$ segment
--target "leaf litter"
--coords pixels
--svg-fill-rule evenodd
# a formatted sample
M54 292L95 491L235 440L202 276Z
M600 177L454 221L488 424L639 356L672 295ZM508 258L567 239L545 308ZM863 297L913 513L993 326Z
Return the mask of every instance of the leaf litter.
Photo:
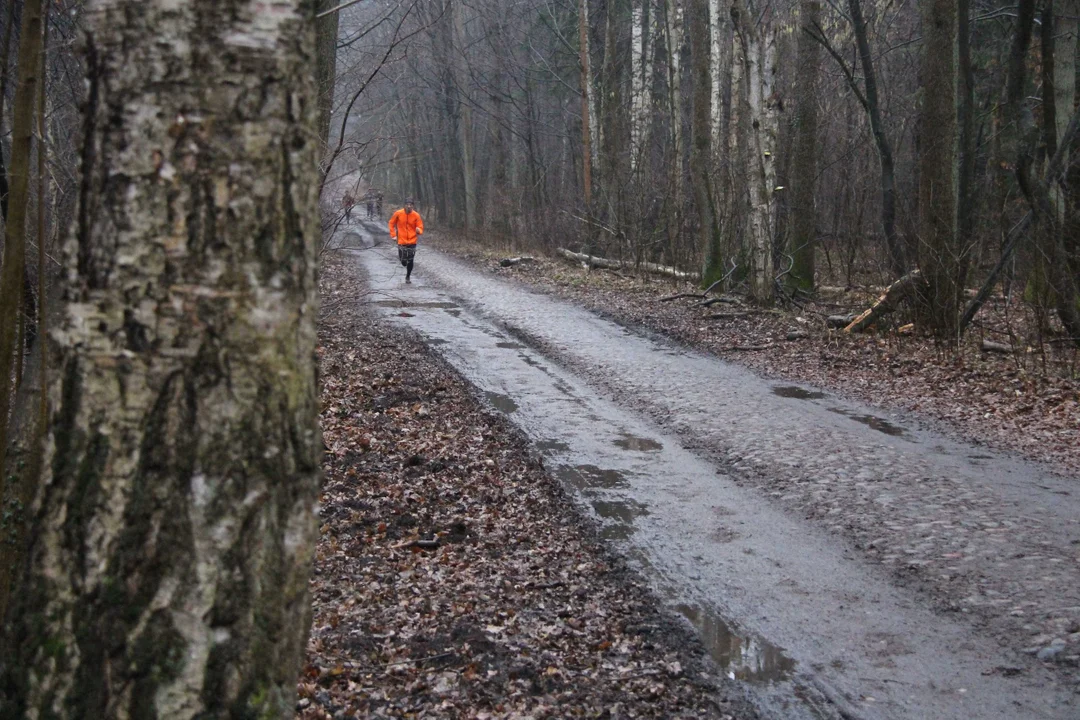
M306 665L299 681L298 718L408 717L413 718L756 718L741 688L718 673L687 624L666 611L640 578L600 542L595 526L549 474L522 434L501 415L487 409L465 382L412 334L378 321L351 297L355 281L340 258L326 258L321 279L324 307L335 308L320 321L322 423L325 447L321 529L312 581L313 621Z

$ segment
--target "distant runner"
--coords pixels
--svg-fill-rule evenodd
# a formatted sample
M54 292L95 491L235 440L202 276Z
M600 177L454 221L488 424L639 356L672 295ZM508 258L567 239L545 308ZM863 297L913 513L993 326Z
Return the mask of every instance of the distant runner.
M416 248L418 237L423 234L424 229L421 217L415 210L413 200L407 198L403 208L395 212L389 222L389 230L391 238L397 240L399 260L406 269L405 283L411 283L410 275L413 269Z
M346 192L342 199L342 207L345 212L345 217L347 222L351 222L351 215L352 209L355 204L355 200L351 194L351 193Z

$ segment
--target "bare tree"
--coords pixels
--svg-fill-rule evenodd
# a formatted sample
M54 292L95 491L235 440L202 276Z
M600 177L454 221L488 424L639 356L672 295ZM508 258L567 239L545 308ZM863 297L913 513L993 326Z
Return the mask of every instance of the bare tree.
M919 161L919 265L926 283L925 312L929 325L947 336L956 330L959 313L959 302L962 285L959 276L959 250L956 242L954 169L956 114L956 73L955 69L956 13L954 4L948 0L923 0L923 53L922 76L923 88Z
M692 182L698 216L700 242L705 260L702 275L702 284L709 285L724 275L723 240L716 209L712 175L712 141L714 134L714 99L711 54L713 49L711 41L709 6L704 1L692 2L689 17L689 32L693 66L692 71L693 87L692 142L690 157Z
M815 263L817 220L814 192L817 180L818 130L818 78L820 70L819 45L813 37L820 25L821 3L817 0L801 0L800 4L798 45L796 67L796 88L795 134L791 189L791 231L789 237L789 252L791 257L790 286L806 291L813 291L815 282Z
M767 8L761 17L752 17L741 0L737 0L732 11L737 42L737 60L740 64L741 88L740 102L747 117L740 127L745 136L746 182L749 194L749 219L745 254L748 259L748 275L750 295L760 303L771 304L774 298L775 286L773 255L774 227L774 195L776 191L776 142L779 126L779 104L774 85L776 73L776 42L775 29Z

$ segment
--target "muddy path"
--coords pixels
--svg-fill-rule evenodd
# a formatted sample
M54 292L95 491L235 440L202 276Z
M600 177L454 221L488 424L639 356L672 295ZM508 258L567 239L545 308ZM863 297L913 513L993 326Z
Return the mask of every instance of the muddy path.
M424 246L419 252L412 285L406 286L390 245L351 251L371 302L396 321L416 330L532 438L550 468L596 516L606 537L639 567L662 597L698 629L719 666L751 683L768 715L812 718L822 712L797 700L810 688L834 701L833 714L870 718L1076 718L1080 710L1075 659L1080 642L1080 483L1046 475L1034 467L945 439L902 418L892 418L810 388L766 381L743 369L642 335L573 306L491 277ZM372 239L359 225L356 240L369 247Z

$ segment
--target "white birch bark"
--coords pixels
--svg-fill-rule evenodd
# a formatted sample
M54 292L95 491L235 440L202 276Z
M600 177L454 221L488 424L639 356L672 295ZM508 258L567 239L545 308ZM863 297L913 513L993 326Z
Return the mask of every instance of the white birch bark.
M737 34L741 47L747 118L740 125L746 137L749 207L748 227L746 232L750 295L762 304L772 304L774 297L773 237L774 197L776 183L776 143L779 125L779 114L773 87L776 74L776 35L771 23L766 21L758 23L746 14L745 7L740 3L737 12Z
M580 0L580 11L582 15L581 21L587 30L582 36L584 57L589 58L587 70L587 81L582 84L585 95L585 102L588 108L590 141L590 158L592 167L597 167L599 159L599 150L601 141L598 104L596 100L596 79L592 70L590 37L591 31L590 19L588 10L589 0Z
M58 371L50 389L51 422L41 488L31 507L28 556L0 657L0 717L149 718L286 717L294 713L296 681L310 623L309 577L317 525L320 450L315 379L316 247L320 230L314 4L298 0L89 0L81 30L86 75L79 197L75 223L63 246L65 316L52 336Z
M712 147L717 148L721 147L722 93L721 70L723 35L725 23L720 0L709 0L709 33L711 50L710 55L710 72L713 84L711 101Z
M650 7L653 0L640 0L640 4L633 9L632 47L633 51L631 142L631 170L635 170L642 155L648 137L653 108L652 83L655 16Z

